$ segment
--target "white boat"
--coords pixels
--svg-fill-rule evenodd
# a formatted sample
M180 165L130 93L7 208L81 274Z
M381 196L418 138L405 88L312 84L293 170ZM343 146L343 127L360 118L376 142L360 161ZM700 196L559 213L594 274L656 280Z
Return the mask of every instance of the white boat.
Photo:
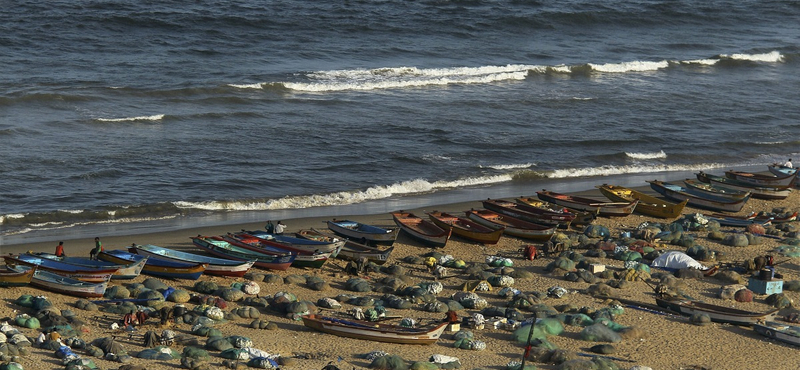
M97 283L90 283L63 276L37 268L31 280L30 284L45 290L67 295L86 298L103 297L108 281ZM34 267L23 265L18 265L13 267L7 266L11 271L22 272L27 271Z
M757 332L767 337L797 346L800 346L800 326L791 325L774 321L766 321L753 324L753 329Z

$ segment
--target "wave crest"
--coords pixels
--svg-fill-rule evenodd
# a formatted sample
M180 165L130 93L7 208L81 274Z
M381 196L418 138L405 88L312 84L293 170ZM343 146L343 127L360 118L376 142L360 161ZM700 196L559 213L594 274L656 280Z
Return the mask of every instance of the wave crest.
M658 152L645 153L641 153L625 152L625 155L633 159L645 160L646 159L657 159L666 158L667 154L662 150Z
M721 53L720 58L736 60L742 60L758 62L762 62L775 63L784 62L785 58L780 52L776 51L771 51L773 52L758 54L733 54L727 55Z
M145 116L141 116L121 118L97 118L97 121L106 122L113 122L136 121L156 121L161 120L166 116L163 114L159 114L157 115Z
M645 61L632 61L632 62L597 64L588 63L593 71L609 73L641 72L654 71L668 67L670 64L666 61L653 62Z

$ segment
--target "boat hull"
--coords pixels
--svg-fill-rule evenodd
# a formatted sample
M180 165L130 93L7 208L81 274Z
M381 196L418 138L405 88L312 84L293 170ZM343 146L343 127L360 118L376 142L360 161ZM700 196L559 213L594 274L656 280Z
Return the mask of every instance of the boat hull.
M29 266L17 266L12 268L12 271L20 272L35 269L29 284L48 291L71 296L85 298L95 298L103 296L107 286L107 281L99 283L90 283L71 278Z
M274 255L252 251L238 246L234 246L224 240L199 236L191 238L195 246L209 253L222 258L244 261L253 261L256 267L280 271L285 271L291 266L297 256L296 254L287 253L280 255ZM226 247L224 243L241 249Z
M749 196L740 200L731 201L720 199L713 199L699 196L685 192L682 187L656 180L647 181L653 190L659 193L669 199L676 201L681 201L688 200L688 206L716 211L731 212L739 212L744 206L749 199Z
M620 202L604 202L588 198L568 195L545 190L537 192L538 198L544 201L563 206L589 212L597 212L599 216L612 217L624 217L631 214L639 202L639 200Z
M450 228L453 235L472 241L484 244L497 244L502 236L505 229L504 227L495 229L475 222L467 218L454 216L446 213L438 212L430 212L428 214L431 221L442 229Z
M326 317L315 315L303 315L302 319L305 326L315 330L343 337L382 342L401 344L411 344L430 345L436 343L448 324L446 323L441 323L430 329L424 329L406 328L394 325L380 324L365 321L347 320Z
M385 245L391 246L395 241L399 233L400 228L384 228L348 220L335 220L326 222L329 229L340 236L364 243Z
M68 263L75 265L91 267L119 267L116 273L111 276L111 280L132 280L139 276L148 258L143 256L136 261L126 265L118 265L105 261L99 260L95 260L85 257L58 257L53 254L45 253L37 253L36 255L44 258L56 260Z
M781 188L790 188L794 186L798 174L796 170L793 174L786 174L781 176L777 176L772 174L768 175L764 174L730 170L725 172L725 177L749 184L755 186Z
M153 276L174 279L197 280L203 273L208 265L204 264L192 264L175 262L154 257L149 257L142 271L145 274ZM129 264L132 260L131 254L124 251L103 251L98 254L98 258L102 260L117 264Z
M470 219L485 226L498 229L503 228L503 234L534 241L546 241L551 239L555 232L557 226L546 226L517 219L486 210L471 210L465 212L466 216Z
M410 213L402 212L393 212L392 215L394 221L403 232L407 234L412 238L426 246L437 248L441 248L445 247L451 235L450 229L442 229L431 222L423 219Z
M767 320L766 322L753 324L754 331L767 337L790 344L797 346L800 346L800 327Z
M32 268L25 271L17 271L9 269L8 271L0 271L0 287L17 287L29 285L34 274L37 268Z
M787 198L791 193L792 189L788 188L761 187L728 178L705 173L701 171L695 174L698 180L704 182L716 183L733 189L750 191L753 198L772 200L781 200Z
M232 245L256 252L271 255L283 255L289 253L296 256L291 265L292 267L303 268L321 268L331 256L332 252L319 252L315 253L310 251L299 249L284 247L279 244L272 243L266 240L247 234L228 235L219 237Z
M61 262L38 257L34 255L23 254L16 257L10 256L4 256L6 265L23 265L31 267L38 267L38 271L47 271L62 276L90 283L101 283L110 280L111 276L119 269L115 267L102 269L98 268L82 268L81 266L73 265Z
M618 201L622 202L636 200L640 202L635 206L634 212L658 218L673 219L681 216L688 200L684 200L678 203L674 203L651 196L635 190L620 186L605 184L597 187L603 195L613 201Z
M773 320L779 310L775 309L764 313L759 313L735 309L688 300L682 299L659 298L656 298L656 305L685 316L691 316L695 314L707 314L712 322L725 323L742 326L751 326L760 321Z
M129 252L146 256L166 259L186 263L203 263L207 264L204 274L219 276L240 277L247 273L254 264L255 260L244 261L238 260L233 260L225 258L219 259L196 255L191 254L151 245L135 245L129 248Z

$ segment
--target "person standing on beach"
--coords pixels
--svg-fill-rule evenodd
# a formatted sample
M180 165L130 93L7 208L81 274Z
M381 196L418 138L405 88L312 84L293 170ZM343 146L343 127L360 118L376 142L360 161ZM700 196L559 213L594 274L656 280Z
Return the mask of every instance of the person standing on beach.
M268 220L266 225L265 226L266 231L271 234L275 232L275 226L272 222L271 220Z
M286 227L287 226L280 221L278 221L276 227L275 225L274 233L280 235L285 231Z
M55 255L58 257L65 257L63 243L65 242L61 241L60 241L55 250Z
M90 255L90 259L95 260L97 260L97 256L100 252L104 251L103 250L99 237L95 237L95 248L91 250Z

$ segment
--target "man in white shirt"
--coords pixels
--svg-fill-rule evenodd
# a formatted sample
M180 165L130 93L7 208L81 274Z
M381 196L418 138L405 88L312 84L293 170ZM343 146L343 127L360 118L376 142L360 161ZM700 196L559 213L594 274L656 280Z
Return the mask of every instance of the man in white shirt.
M792 159L789 159L781 166L789 168L794 168L792 161Z
M277 235L283 234L287 226L280 221L279 220L275 226L275 234L279 234Z

